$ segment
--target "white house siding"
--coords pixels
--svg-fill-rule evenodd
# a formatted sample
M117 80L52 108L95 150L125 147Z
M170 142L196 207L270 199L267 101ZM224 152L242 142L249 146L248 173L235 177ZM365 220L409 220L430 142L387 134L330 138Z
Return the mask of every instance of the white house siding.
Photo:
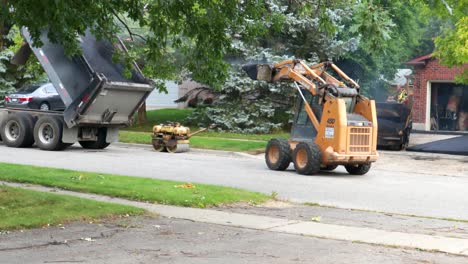
M165 82L166 88L168 93L167 94L163 92L161 93L156 90L153 91L149 96L146 101L147 110L148 109L172 108L177 108L178 104L173 102L179 98L179 87L177 83L172 81L167 81Z

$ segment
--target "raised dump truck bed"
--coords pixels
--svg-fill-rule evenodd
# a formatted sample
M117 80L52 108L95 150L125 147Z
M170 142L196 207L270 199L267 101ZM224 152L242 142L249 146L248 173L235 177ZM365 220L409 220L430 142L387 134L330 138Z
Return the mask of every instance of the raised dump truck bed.
M33 41L27 29L23 28L22 34L41 64L66 106L65 112L36 111L21 109L3 109L0 113L0 133L5 144L11 147L28 147L35 143L39 148L47 150L59 150L78 141L83 147L98 149L107 147L110 143L118 139L118 128L130 125L132 117L149 95L153 88L142 74L138 67L134 64L130 74L126 75L123 64L115 63L116 51L126 52L125 46L120 40L114 43L104 40L98 40L90 32L78 37L82 50L82 54L71 58L66 56L62 46L49 41L45 31L41 36L42 47L34 47Z

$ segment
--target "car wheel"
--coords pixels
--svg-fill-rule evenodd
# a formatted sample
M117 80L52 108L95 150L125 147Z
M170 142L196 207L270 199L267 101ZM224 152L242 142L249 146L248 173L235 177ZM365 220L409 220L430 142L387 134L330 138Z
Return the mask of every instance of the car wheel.
M49 111L50 109L50 105L46 102L44 102L40 104L39 109L43 111Z

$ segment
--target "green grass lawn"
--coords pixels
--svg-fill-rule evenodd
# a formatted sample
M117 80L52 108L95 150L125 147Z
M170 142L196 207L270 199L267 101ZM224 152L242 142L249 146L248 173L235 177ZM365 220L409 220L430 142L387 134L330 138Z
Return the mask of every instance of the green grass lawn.
M288 138L290 133L282 132L267 134L247 134L223 132L218 132L208 131L197 135L189 140L191 147L196 148L232 151L258 152L263 151L268 140L272 138ZM163 123L168 121L179 122L183 125L186 118L192 113L193 109L161 109L157 110L152 110L147 112L148 118L148 122L142 125L137 125L127 128L120 132L120 141L126 143L134 143L151 144L151 137L152 127L157 124ZM200 128L195 127L191 127L191 131L194 132ZM138 132L146 132L144 133L136 133Z
M199 135L190 138L190 147L194 148L219 150L230 151L255 152L255 153L264 151L264 150L268 141L260 140L251 141L247 140L239 140L227 138L210 137L198 136ZM151 144L151 133L143 132L120 131L119 136L120 142L130 143Z
M120 215L134 215L143 214L145 210L129 206L100 202L68 196L34 191L4 186L0 186L0 230L5 230L40 227L48 224L55 225L71 221L92 219Z
M261 203L270 198L266 195L234 188L203 184L194 184L194 188L184 188L190 187L181 182L144 178L95 173L83 172L69 170L23 165L0 163L0 180L16 182L30 183L76 191L81 192L101 194L116 197L120 197L133 200L155 202L163 204L192 207L197 207L218 206L224 204L240 202Z

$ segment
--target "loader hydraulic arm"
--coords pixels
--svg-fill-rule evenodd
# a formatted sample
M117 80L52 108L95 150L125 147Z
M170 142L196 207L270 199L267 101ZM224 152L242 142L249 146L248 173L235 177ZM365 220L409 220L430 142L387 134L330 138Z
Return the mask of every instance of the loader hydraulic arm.
M304 107L306 112L314 127L318 130L319 126L319 122L310 105L305 98L300 88L297 83L301 84L305 88L314 96L318 94L322 99L329 94L324 90L327 86L340 87L345 87L344 83L340 81L325 71L326 67L330 67L353 88L359 89L359 85L355 81L350 78L335 65L330 62L325 62L315 65L309 66L301 60L295 59L289 59L291 60L286 60L273 65L272 69L271 82L283 80L293 80L298 91L304 102Z
M289 59L273 65L273 76L271 80L272 82L284 79L289 79L298 82L310 91L313 95L317 95L316 86L312 81L313 80L317 81L319 85L319 88L330 83L337 86L344 86L343 82L338 80L325 71L325 67L330 67L353 88L359 89L361 87L356 82L349 77L334 64L330 62L325 62L310 66L309 66L301 60L295 59Z

